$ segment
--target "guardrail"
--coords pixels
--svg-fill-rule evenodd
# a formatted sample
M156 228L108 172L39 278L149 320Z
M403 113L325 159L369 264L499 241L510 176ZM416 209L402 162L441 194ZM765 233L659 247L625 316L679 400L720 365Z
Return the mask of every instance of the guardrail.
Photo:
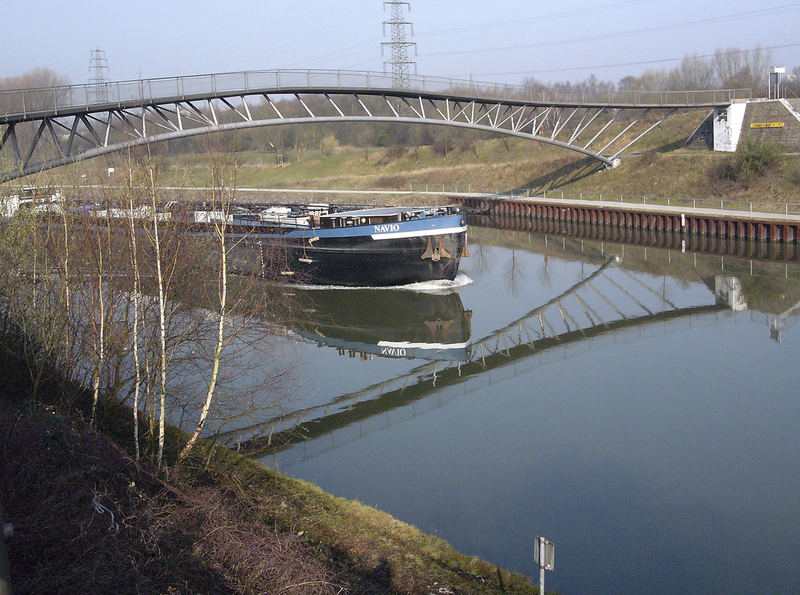
M600 202L608 206L619 204L623 206L656 205L672 207L699 208L747 213L768 213L800 216L800 203L786 203L738 200L684 197L666 197L639 195L630 195L593 192L570 192L547 190L542 191L526 188L520 188L508 190L478 188L471 185L443 184L410 184L410 191L423 193L451 195L455 194L482 195L487 198L504 199L537 198L551 200L580 200Z
M160 99L183 98L200 95L217 96L248 94L261 89L351 89L398 90L393 75L379 72L345 70L261 70L132 80L94 84L85 84L0 91L0 121L42 113L52 114L70 108L105 109L131 102L156 102ZM733 101L752 98L752 89L728 89L685 91L664 91L628 90L597 94L584 89L546 88L426 76L410 76L408 91L462 95L481 98L553 103L636 105L671 105L700 106L729 104Z

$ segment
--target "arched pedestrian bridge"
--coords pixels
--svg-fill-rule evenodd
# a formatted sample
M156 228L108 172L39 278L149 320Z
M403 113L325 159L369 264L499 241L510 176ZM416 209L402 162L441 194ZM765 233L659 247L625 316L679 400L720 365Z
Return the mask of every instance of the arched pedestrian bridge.
M293 70L268 70L113 82L97 85L81 85L0 91L0 182L149 143L214 132L278 125L332 122L397 122L449 126L519 137L576 151L614 168L620 156L680 109L707 110L750 97L750 90L687 91L677 92L630 91L589 98L581 89L535 89L434 77L411 77L409 89L396 89L391 75L361 71Z

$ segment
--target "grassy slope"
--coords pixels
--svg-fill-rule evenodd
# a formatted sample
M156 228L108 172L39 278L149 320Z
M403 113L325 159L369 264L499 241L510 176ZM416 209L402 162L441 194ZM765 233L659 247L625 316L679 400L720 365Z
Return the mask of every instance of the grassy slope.
M172 463L167 474L156 475L148 465L135 463L129 452L132 433L130 413L115 407L101 407L99 433L87 425L76 408L60 405L64 388L54 376L39 389L44 401L31 400L30 378L21 359L0 347L0 363L6 372L0 379L0 495L7 520L16 526L15 538L9 543L12 580L19 592L146 592L427 593L446 585L455 593L536 593L526 578L464 555L439 538L429 536L387 514L353 501L333 497L312 484L286 477L222 447L204 444L179 469ZM94 497L113 513L121 528L118 533L108 533L110 517L93 509ZM168 439L167 460L173 461L182 437L172 430Z
M525 140L506 137L480 141L449 151L446 158L431 147L415 149L381 148L362 149L343 147L326 155L318 151L294 152L283 155L285 165L277 165L275 154L240 153L237 160L239 165L237 184L241 186L269 188L297 188L406 190L411 186L443 184L489 190L518 188L559 189L566 191L677 197L712 198L724 196L744 200L781 201L797 201L800 190L800 156L786 155L782 164L763 178L745 186L721 179L719 172L731 155L702 150L684 148L683 142L699 123L696 114L677 114L634 146L639 154L622 159L621 165L613 170L604 170L594 161L574 152ZM201 186L205 180L205 157L201 155L175 155L167 158L166 165L175 183Z

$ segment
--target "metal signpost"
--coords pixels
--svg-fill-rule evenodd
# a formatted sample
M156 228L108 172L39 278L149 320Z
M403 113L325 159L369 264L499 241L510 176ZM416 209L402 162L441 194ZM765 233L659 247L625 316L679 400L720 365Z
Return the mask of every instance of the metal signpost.
M545 570L554 571L554 544L545 538L539 536L535 536L534 541L534 562L538 565L540 570L539 585L539 591L540 595L545 595Z

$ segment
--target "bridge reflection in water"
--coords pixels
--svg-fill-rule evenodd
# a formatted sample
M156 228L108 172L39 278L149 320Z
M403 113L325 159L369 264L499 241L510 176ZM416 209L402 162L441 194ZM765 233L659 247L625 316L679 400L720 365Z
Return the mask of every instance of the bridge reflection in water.
M695 270L694 282L665 285L665 277L627 268L613 252L624 253L626 247L593 243L584 253L587 263L586 272L577 283L479 339L472 337L470 346L440 353L441 360L425 362L405 373L335 397L326 402L221 435L221 440L254 456L266 456L302 442L302 448L281 456L280 468L345 444L378 430L439 407L450 400L473 392L525 369L563 360L601 346L681 331L695 326L734 323L747 306L739 279L725 270L725 262L707 264ZM469 343L469 311L464 310L458 295L436 296L406 292L362 290L301 291L310 318L296 330L300 336L352 356L400 356L399 352L381 352L379 337L392 336L392 344L408 344L435 340L437 332L454 329ZM567 249L566 237L537 236L538 250ZM353 305L367 302L375 306L366 310ZM647 262L647 249L629 247L627 251L640 250ZM745 274L747 266L739 260L739 270ZM697 267L697 255L680 254L692 258ZM699 255L706 260L715 256ZM657 272L665 276L669 269Z

